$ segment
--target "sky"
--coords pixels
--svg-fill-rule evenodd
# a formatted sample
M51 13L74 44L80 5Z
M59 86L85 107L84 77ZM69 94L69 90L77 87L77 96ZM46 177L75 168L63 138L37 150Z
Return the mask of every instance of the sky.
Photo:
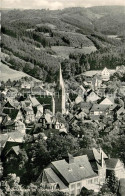
M1 7L4 8L15 8L32 9L48 9L48 8L52 10L61 9L68 7L90 7L94 6L109 5L125 5L125 0L0 0L1 2Z

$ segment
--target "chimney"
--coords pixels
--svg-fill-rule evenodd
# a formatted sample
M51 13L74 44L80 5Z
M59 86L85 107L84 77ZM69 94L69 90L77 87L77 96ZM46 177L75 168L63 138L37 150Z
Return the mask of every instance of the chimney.
M69 164L74 163L74 157L70 154L68 153L65 157L66 162Z

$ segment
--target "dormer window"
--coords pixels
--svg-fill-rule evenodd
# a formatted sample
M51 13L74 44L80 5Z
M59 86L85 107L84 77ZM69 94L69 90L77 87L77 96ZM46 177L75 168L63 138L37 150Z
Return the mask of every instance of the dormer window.
M82 169L84 169L84 166L82 165L78 166Z
M69 170L67 171L72 172L72 169L70 168L67 169Z

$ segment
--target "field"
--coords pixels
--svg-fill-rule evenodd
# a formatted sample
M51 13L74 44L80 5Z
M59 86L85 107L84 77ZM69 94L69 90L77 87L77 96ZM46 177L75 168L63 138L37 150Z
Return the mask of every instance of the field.
M10 68L6 65L1 62L0 69L0 81L4 81L5 83L9 78L11 81L21 79L23 77L27 77L25 76L29 77L30 77L30 76L20 71L17 71Z
M101 71L103 70L90 70L92 71L87 71L82 74L85 75L89 77L91 77L97 74L101 74ZM111 75L115 73L116 70L114 69L108 69Z
M65 58L63 59L68 59L69 58L69 54L75 52L75 53L79 53L90 54L92 52L96 51L96 47L95 46L91 46L80 48L71 47L63 46L53 46L51 47L54 52L56 52L55 58L57 56L58 57Z

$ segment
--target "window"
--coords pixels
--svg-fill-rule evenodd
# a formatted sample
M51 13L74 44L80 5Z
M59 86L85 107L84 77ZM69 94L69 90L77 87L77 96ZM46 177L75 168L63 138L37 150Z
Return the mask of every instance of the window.
M91 178L89 181L88 179L88 184L92 184L93 182L93 180Z
M77 188L80 188L81 187L81 183L77 183Z
M94 181L94 183L98 183L98 178L95 178Z
M75 190L71 191L71 196L75 196L75 191L73 191Z
M80 194L81 190L82 189L77 189L77 194Z
M72 184L71 187L71 189L74 189L75 188L75 184Z

